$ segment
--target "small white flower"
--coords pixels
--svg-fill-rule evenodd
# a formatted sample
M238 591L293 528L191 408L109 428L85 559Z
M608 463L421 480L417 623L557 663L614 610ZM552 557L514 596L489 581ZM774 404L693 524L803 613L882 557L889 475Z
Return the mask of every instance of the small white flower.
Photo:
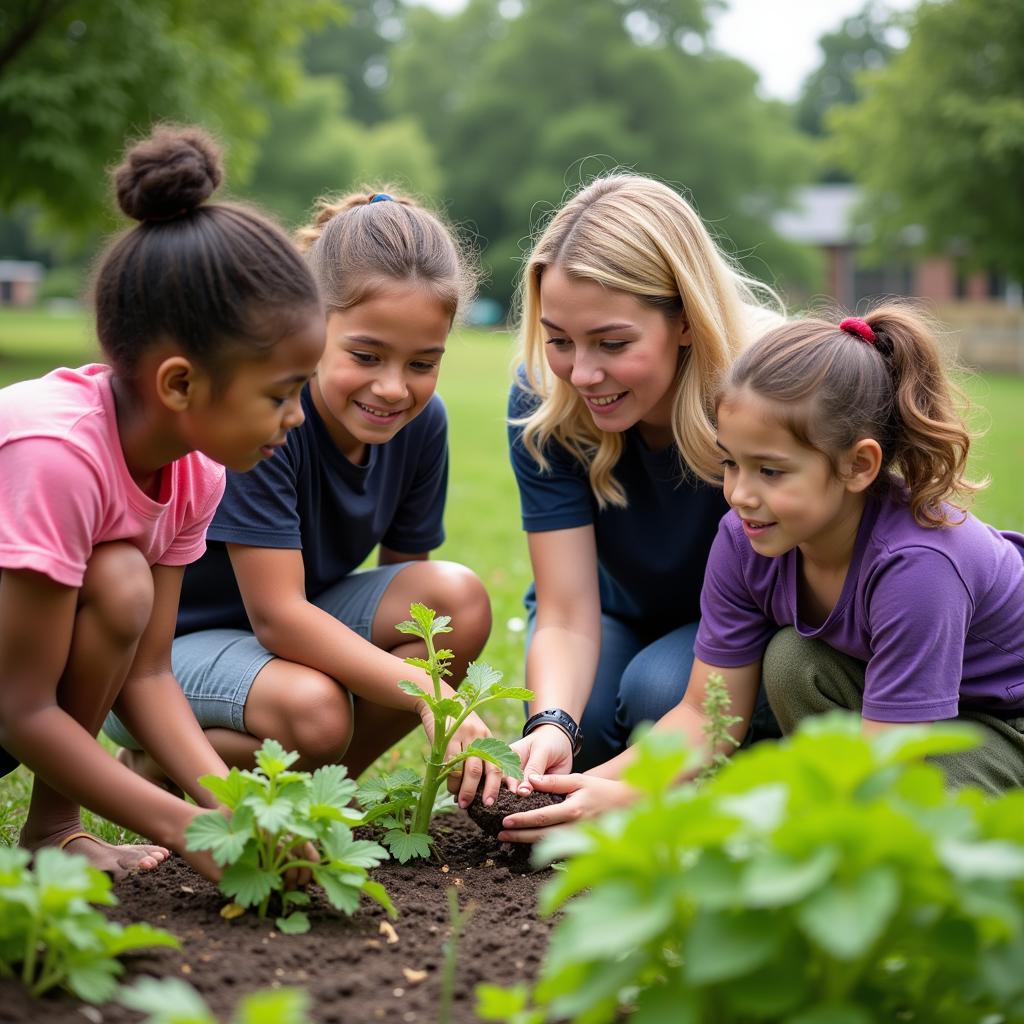
M520 633L524 631L526 627L526 621L520 617L512 617L507 622L507 629L513 633Z

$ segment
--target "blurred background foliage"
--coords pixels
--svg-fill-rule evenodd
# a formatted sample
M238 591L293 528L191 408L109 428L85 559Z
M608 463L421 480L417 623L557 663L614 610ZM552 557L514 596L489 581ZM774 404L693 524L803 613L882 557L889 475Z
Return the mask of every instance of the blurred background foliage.
M711 45L710 20L726 0L471 0L454 15L393 0L256 0L244 5L185 0L6 0L0 9L0 135L7 158L0 174L0 257L38 259L55 269L42 295L73 294L101 237L114 226L103 170L117 160L126 136L144 133L157 119L202 122L228 143L230 191L265 205L292 227L302 223L317 195L387 182L441 208L477 243L489 275L484 292L507 309L528 236L570 188L614 167L634 168L683 188L724 245L754 275L788 292L813 293L821 281L817 253L778 237L771 222L802 184L853 180L865 189L864 217L878 246L898 236L910 218L921 227L922 245L939 250L966 239L971 257L1024 276L1024 188L1024 5L1018 0L924 0L915 10L894 16L876 1L820 39L822 60L793 104L761 98L754 70Z

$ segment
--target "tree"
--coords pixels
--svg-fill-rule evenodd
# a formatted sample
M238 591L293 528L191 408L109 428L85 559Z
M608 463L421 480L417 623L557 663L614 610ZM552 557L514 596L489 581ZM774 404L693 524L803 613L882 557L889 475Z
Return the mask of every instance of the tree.
M440 195L441 177L433 150L417 123L409 118L396 118L368 127L346 117L343 89L335 76L323 75L303 80L292 101L271 104L268 108L269 127L245 195L261 203L293 227L305 222L314 200L322 194L350 191L358 187L388 185L432 198Z
M894 237L909 225L923 227L929 251L947 251L954 246L972 265L993 267L1024 280L1024 176L1024 7L1019 0L948 0L922 3L912 20L908 46L883 71L861 78L864 100L853 106L835 108L828 120L839 156L867 191L866 214L883 239Z
M833 105L855 103L861 95L856 81L860 72L877 70L885 66L898 48L895 42L897 31L892 14L876 0L871 0L860 12L843 20L837 31L824 34L817 43L824 57L819 67L804 80L796 107L798 127L815 137L825 135L824 116Z
M262 107L268 96L284 95L299 76L298 49L305 31L342 12L335 0L258 0L244 5L193 0L8 0L0 17L0 129L9 158L0 182L0 210L26 202L44 209L61 228L86 229L101 222L106 205L104 168L120 155L126 135L145 132L154 121L162 118L202 122L229 142L236 183L256 156L256 140L267 123Z
M585 5L549 0L472 0L458 16L446 18L428 10L409 11L405 36L393 47L388 98L394 109L414 112L440 155L453 216L472 223L488 243L492 293L508 300L532 216L561 201L567 188L615 166L632 167L689 189L700 212L717 232L752 255L747 267L762 277L799 264L790 250L771 233L767 215L783 201L789 187L808 172L807 153L783 105L760 100L755 93L756 75L748 66L712 50L707 43L706 3L701 0L590 0Z

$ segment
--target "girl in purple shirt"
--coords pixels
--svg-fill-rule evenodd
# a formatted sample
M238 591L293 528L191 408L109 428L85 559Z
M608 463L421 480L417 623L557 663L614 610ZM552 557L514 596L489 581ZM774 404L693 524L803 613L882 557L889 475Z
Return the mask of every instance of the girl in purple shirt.
M976 724L984 742L975 749L941 759L951 785L975 785L993 792L1024 784L1024 535L996 531L967 513L960 500L980 487L964 477L970 437L958 410L959 395L943 365L929 325L905 306L888 303L864 319L848 318L838 325L809 318L774 329L739 357L718 393L717 428L725 496L731 508L720 524L705 576L694 666L684 699L655 728L680 731L695 748L703 745L705 683L711 672L723 675L740 722L732 730L737 742L744 737L761 681L784 734L805 717L836 709L858 710L867 733L957 717ZM630 792L618 779L632 752L628 751L585 775L547 776L535 788L569 794L557 807L509 816L502 838L532 842L549 827L629 800Z

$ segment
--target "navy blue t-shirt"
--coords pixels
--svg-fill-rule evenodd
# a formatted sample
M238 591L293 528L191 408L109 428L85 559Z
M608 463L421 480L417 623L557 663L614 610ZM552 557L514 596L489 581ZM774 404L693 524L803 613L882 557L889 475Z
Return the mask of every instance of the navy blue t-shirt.
M307 598L312 599L356 569L379 543L400 553L419 554L435 549L444 541L443 518L448 472L447 413L439 396L433 396L424 411L387 443L367 446L367 464L355 466L338 450L314 405L308 384L301 393L305 422L290 432L285 446L247 473L228 472L225 494L208 531L207 554L186 569L177 625L178 635L216 627L250 628L226 547L226 542L259 547L302 550Z
M623 453L613 472L628 498L627 508L608 506L600 511L583 465L557 441L549 441L545 452L550 468L543 473L521 442L522 427L509 426L510 457L519 488L523 530L541 532L593 525L595 529L602 611L637 624L655 636L700 618L699 599L708 556L722 515L728 510L721 489L695 480L684 468L675 444L656 452L647 447L635 427L625 432ZM537 406L538 398L515 382L509 397L509 420L525 417Z

